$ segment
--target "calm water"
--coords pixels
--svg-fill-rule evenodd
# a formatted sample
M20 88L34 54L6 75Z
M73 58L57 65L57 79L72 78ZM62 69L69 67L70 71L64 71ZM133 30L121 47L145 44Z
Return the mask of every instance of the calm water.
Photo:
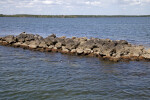
M136 61L127 62L111 63L113 62L99 60L98 58L94 58L75 56L63 55L59 53L47 53L37 52L15 48L0 46L0 100L66 100L150 100L150 62L134 62ZM10 34L17 35L22 32L25 31L29 33L39 34L44 37L48 36L52 33L56 33L57 36L65 36L70 37L75 36L79 37L84 36L88 37L109 38L114 40L123 39L127 40L134 44L142 44L147 47L150 47L150 18L146 18L142 17L136 18L125 18L75 18L73 19L69 18L63 19L65 18L0 18L0 36L4 36Z

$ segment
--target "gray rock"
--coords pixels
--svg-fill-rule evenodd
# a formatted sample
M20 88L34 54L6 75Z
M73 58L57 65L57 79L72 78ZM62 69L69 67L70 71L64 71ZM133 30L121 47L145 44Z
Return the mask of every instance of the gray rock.
M30 41L29 47L33 49L37 48L39 46L39 42L35 41Z
M62 51L65 52L69 52L69 50L65 48L63 48Z
M142 56L147 59L150 59L150 54L143 54Z
M48 37L44 39L45 43L50 46L51 45L55 45L57 42L58 41L54 38L52 37Z
M26 34L25 42L26 41L30 41L35 40L35 35L31 34Z
M48 47L44 41L41 41L39 45L40 48L44 48Z
M144 47L140 46L134 46L130 48L130 52L132 56L137 56L137 57L142 55L143 53L143 51Z
M58 50L59 49L62 47L62 43L59 42L55 44L55 46Z
M118 42L118 44L127 44L129 43L125 40L120 40L116 42Z
M72 53L76 53L77 50L76 49L72 49L71 52Z
M53 45L48 46L49 49L52 49L56 46Z
M90 49L85 49L84 52L84 54L90 54L92 50Z
M65 43L65 39L63 38L56 38L56 41L60 43L64 46L67 45Z
M48 37L52 38L56 38L56 35L54 34L51 34L51 35L47 37L50 38Z
M16 38L12 35L9 35L3 38L6 42L11 43L15 43L16 42Z
M66 40L66 48L70 50L75 49L78 47L79 44L80 43L71 39L67 39L69 40Z
M77 48L76 50L77 54L80 54L84 53L83 49L79 49Z

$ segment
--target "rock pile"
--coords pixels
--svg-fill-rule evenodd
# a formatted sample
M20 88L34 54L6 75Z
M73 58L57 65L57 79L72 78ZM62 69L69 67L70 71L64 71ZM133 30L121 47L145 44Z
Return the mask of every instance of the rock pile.
M56 37L55 33L45 38L42 37L38 35L28 34L27 34L24 32L17 36L9 35L5 37L0 37L0 45L8 46L19 47L26 49L42 51L49 52L58 52L67 54L71 54L87 56L94 56L102 58L107 60L116 61L120 61L141 60L146 60L150 61L150 49L148 50L145 49L144 46L139 45L139 46L129 44L127 41L123 40L118 40L114 41L109 39L103 39L93 38L89 39L85 37L77 38L78 37L67 38L63 36L64 37Z

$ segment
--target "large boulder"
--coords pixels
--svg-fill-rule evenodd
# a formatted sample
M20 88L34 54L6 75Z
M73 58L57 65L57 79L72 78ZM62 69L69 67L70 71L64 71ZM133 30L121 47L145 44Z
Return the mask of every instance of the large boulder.
M130 52L131 56L137 56L137 57L142 55L143 53L144 47L142 46L133 46L130 48Z
M143 50L143 52L142 56L147 59L150 59L150 49L146 49L148 50Z
M66 43L65 42L66 46L65 47L70 50L75 49L78 47L79 44L80 43L71 39L68 39L65 41Z
M44 42L46 41L40 41L39 46L40 48L44 48L48 47L46 43Z
M35 35L31 34L26 34L25 42L26 41L30 41L35 40Z
M77 54L79 54L79 55L84 53L84 50L79 48L76 49Z
M29 47L33 49L37 49L35 48L39 47L40 42L38 41L30 41Z
M66 39L62 37L60 38L56 38L56 40L57 42L62 44L64 47L66 45L65 40Z
M20 42L25 42L25 37L26 39L27 35L25 32L23 32L17 36L16 37L17 41Z
M44 39L45 43L49 46L51 45L55 45L57 42L57 40L53 37L48 37Z
M6 42L11 43L15 43L16 41L16 37L13 36L13 35L9 35L3 38Z
M117 42L118 44L127 45L129 43L125 40L118 40Z
M62 47L62 43L59 42L55 44L55 46L58 50L59 49Z
M96 47L97 47L93 40L89 40L83 43L80 43L79 47L77 48L86 49L91 49L91 50Z
M56 35L54 34L50 34L52 35L48 36L48 38L56 38Z

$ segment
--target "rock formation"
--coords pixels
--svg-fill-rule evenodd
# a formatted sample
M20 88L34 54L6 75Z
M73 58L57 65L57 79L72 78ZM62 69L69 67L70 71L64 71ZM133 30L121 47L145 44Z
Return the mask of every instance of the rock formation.
M8 46L19 47L26 49L42 51L49 52L58 52L68 54L80 55L87 56L94 56L99 57L106 60L115 61L124 61L137 60L137 61L141 60L145 60L150 61L150 49L145 49L144 46L140 45L133 45L124 40L118 40L114 41L109 39L103 39L93 38L89 39L85 37L77 38L78 37L66 38L65 36L61 37L56 37L55 33L45 38L42 37L38 35L28 34L27 34L24 32L17 36L9 35L4 37L0 37L0 45Z

